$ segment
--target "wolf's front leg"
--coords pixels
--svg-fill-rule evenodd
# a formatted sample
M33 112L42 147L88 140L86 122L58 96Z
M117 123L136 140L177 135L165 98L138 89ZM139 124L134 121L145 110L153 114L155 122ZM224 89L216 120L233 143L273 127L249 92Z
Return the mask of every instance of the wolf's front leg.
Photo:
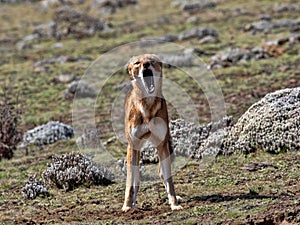
M178 201L177 200L173 182L171 171L171 158L168 141L165 141L159 145L158 148L159 164L159 168L160 176L164 183L165 188L167 193L168 199L172 210L179 210L183 209L182 206L178 205Z
M125 197L124 204L122 208L122 211L126 212L132 208L136 203L136 199L140 183L139 160L140 162L140 150L135 150L129 145L127 149L127 176L125 193Z

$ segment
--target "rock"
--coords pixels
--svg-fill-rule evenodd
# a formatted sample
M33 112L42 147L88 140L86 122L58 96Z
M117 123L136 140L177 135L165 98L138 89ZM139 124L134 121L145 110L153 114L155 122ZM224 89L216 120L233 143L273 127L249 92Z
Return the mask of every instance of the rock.
M262 20L267 21L271 21L272 20L272 16L269 14L264 14L262 15L261 15L259 19Z
M64 84L69 83L75 80L75 77L72 75L68 75L62 74L58 76L56 76L56 77L52 79L52 82L56 83L54 84L62 83Z
M53 19L56 25L56 30L53 36L59 39L69 37L69 36L79 38L89 37L94 35L98 32L104 31L104 30L110 28L103 19L94 18L84 13L75 10L68 7L62 7L57 9L54 14Z
M213 36L209 36L211 35L207 36L206 36L199 40L199 44L213 43L217 43L219 41L218 38L217 38Z
M289 38L289 42L292 44L295 44L300 43L300 33L292 33Z
M295 88L285 89L268 94L258 102L252 105L242 117L241 117L228 134L224 141L222 153L227 154L240 152L247 153L253 152L257 150L262 150L273 153L277 153L283 151L300 151L300 87Z
M88 57L77 57L67 56L61 55L63 56L47 58L39 61L35 62L33 66L35 68L39 68L44 67L50 64L54 64L58 63L60 64L64 64L68 62L74 62L85 61L89 61L92 59Z
M209 66L209 68L215 68L216 65L218 65L222 67L226 67L230 65L235 64L238 62L243 61L247 61L253 58L253 54L251 51L239 48L232 48L234 49L229 49L222 51L211 58Z
M73 1L69 0L44 0L42 1L41 1L40 5L41 9L45 10L49 10L47 9L52 8L64 6L71 6L75 4L81 4L85 2L85 0L77 0Z
M186 21L186 23L188 23L195 24L199 22L199 20L197 16L193 16L189 17Z
M200 0L192 1L180 0L176 0L178 1L173 1L171 4L172 7L178 7L183 11L196 12L199 10L210 8L212 8L216 7L216 3L211 1L205 0L206 1Z
M215 29L207 27L203 28L201 26L200 28L196 28L184 31L178 35L171 34L167 34L162 36L152 37L147 37L141 38L141 45L147 45L147 41L152 40L159 42L174 42L178 40L186 40L192 38L197 38L201 39L206 37L208 37L206 36L218 38L218 33Z
M80 153L69 153L59 156L57 155L52 157L52 161L48 164L48 168L44 171L42 175L47 185L53 185L59 188L63 188L67 191L73 190L81 185L105 185L110 184L114 177L112 173L105 167L100 165L96 165L90 158Z
M272 57L276 57L284 53L284 48L273 45L271 45L263 44L262 46L258 46L251 49L232 48L222 51L217 54L213 56L212 56L209 64L209 68L212 69L227 67L233 65L237 63L244 62L252 60L258 60L267 58Z
M32 42L40 37L38 34L33 34L31 35L25 36L22 40L16 43L16 48L19 50L28 49L32 48Z
M23 136L23 139L19 147L26 147L32 144L37 146L41 146L41 147L45 145L51 144L59 140L72 138L74 134L74 131L72 127L68 125L55 121L51 121L46 124L39 126L25 132Z
M67 62L68 58L67 56L58 56L60 57L56 57L48 58L35 62L33 66L34 68L43 67L49 64L54 64L58 63L63 64Z
M172 147L174 150L175 156L183 156L196 159L200 159L205 156L216 156L221 150L221 146L224 135L226 135L231 126L232 118L230 117L225 117L219 121L211 123L207 125L197 125L193 123L187 122L181 119L171 120L169 124L172 141ZM141 151L141 160L145 163L158 163L157 153L156 149L148 142L146 142Z
M216 3L215 2L207 1L199 0L201 1L188 2L182 3L180 7L182 11L193 11L193 12L203 9L212 8L216 7Z
M251 31L251 33L255 35L255 34L263 32L268 32L273 29L283 28L285 27L293 29L300 29L300 19L295 19L293 20L282 20L271 22L272 21L262 20L256 21L246 25L244 28L245 31Z
M181 67L194 66L194 57L193 53L194 53L198 50L192 49L188 49L184 51L179 53L169 54L160 54L159 57L164 64L164 65L171 66Z
M178 36L177 35L167 34L168 35L153 37L149 37L141 38L141 41L144 42L150 40L152 40L160 42L173 42L178 40Z
M40 25L35 27L33 31L33 34L36 34L40 36L38 37L54 37L56 32L56 28L57 26L55 22L53 21L48 22L50 23L42 24Z
M51 47L52 48L63 48L64 46L64 44L60 42L56 42L58 43L54 43Z
M259 21L253 22L249 24L247 24L244 28L245 31L251 31L253 35L254 34L263 32L267 32L271 30L274 26L272 22L265 20L261 20Z
M273 10L273 11L278 13L285 12L289 12L300 11L300 4L294 3L282 3L278 4L278 3L274 5Z
M95 89L89 84L83 81L73 81L73 82L69 84L67 88L64 92L64 95L65 99L73 99L74 97L81 98L92 98L97 96L97 93Z
M215 29L207 27L199 27L201 28L196 28L188 30L185 31L181 33L178 37L179 40L184 40L192 38L196 38L201 39L207 36L209 36L218 37L218 33Z
M40 195L47 196L49 195L49 193L42 180L38 180L35 175L30 175L28 180L25 185L22 189L21 191L24 198L29 199L34 199L38 196Z

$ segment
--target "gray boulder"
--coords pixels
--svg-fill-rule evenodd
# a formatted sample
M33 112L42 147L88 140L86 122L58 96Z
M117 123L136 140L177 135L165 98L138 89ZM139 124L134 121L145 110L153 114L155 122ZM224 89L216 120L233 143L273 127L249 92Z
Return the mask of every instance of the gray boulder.
M73 37L80 38L89 37L94 35L98 32L102 31L107 28L105 20L92 17L86 14L68 7L62 7L57 9L54 14L53 19L56 25L56 30L54 36L59 39L69 37Z
M182 0L175 0L177 1L173 1L171 4L172 7L178 7L183 11L193 12L197 12L197 11L209 8L213 8L216 7L216 3L212 1L204 0L196 0L192 1Z
M218 33L214 28L206 27L198 27L200 28L196 28L188 30L182 32L178 37L179 40L184 40L192 38L196 38L201 39L207 36L218 37L219 34Z
M88 97L92 98L97 96L97 93L95 89L89 84L83 81L74 81L68 85L66 90L64 91L64 95L65 99L73 99L74 97L81 98L88 98Z
M231 117L225 117L219 121L210 123L206 125L199 125L179 119L175 120L171 120L169 124L171 137L172 140L171 143L175 156L184 156L190 158L196 159L200 159L205 156L216 156L221 150L222 142L223 138L231 127L232 119ZM153 147L150 142L146 142L141 151L141 160L145 163L157 163L158 161L156 148Z
M211 69L227 67L241 62L251 61L249 60L258 60L268 58L273 56L270 52L261 47L258 46L251 49L234 48L230 48L226 50L222 51L211 57L209 65L210 70Z
M192 12L196 11L209 8L213 8L216 7L216 3L211 1L204 1L202 0L200 1L186 2L180 5L182 6L180 7L182 11L194 11Z
M50 21L49 23L39 25L34 28L33 33L34 34L40 35L38 36L40 37L51 37L55 36L55 32L56 32L57 25L54 21Z
M244 28L245 31L251 31L252 34L255 34L263 32L267 33L268 32L274 29L283 28L288 28L296 30L300 28L300 19L298 18L299 19L289 20L285 20L271 21L263 20L255 21L246 25Z
M185 49L185 50L180 52L176 52L172 54L160 54L159 57L164 64L165 65L169 66L186 67L195 66L194 60L195 58L194 54L195 55L200 53L204 53L200 50L191 48L192 49Z
M281 90L268 94L258 102L251 106L245 114L241 117L228 134L224 142L223 151L224 154L240 152L249 153L261 149L268 152L275 153L282 151L300 151L300 87L297 88L294 88Z
M69 139L73 137L74 133L74 131L72 127L68 125L55 121L51 121L46 124L39 126L25 132L23 136L23 139L19 147L26 147L32 144L38 146L42 146L54 143L55 142L62 139Z

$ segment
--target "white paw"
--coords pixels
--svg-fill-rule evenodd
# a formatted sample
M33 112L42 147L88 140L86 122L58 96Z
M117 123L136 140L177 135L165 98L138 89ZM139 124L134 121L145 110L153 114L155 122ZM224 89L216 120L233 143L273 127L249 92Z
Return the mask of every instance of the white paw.
M177 195L176 198L178 202L179 203L183 202L183 198Z
M181 210L184 208L180 205L171 205L171 209L174 211L175 210Z
M127 206L123 206L122 209L123 212L128 212L131 208L132 207Z

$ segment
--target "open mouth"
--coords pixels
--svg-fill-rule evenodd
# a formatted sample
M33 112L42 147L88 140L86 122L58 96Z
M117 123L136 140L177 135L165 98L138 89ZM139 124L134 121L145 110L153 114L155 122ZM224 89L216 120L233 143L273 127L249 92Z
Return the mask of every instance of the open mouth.
M146 90L149 94L153 93L155 88L154 85L154 80L153 73L151 69L145 69L143 72L143 77L144 85Z

